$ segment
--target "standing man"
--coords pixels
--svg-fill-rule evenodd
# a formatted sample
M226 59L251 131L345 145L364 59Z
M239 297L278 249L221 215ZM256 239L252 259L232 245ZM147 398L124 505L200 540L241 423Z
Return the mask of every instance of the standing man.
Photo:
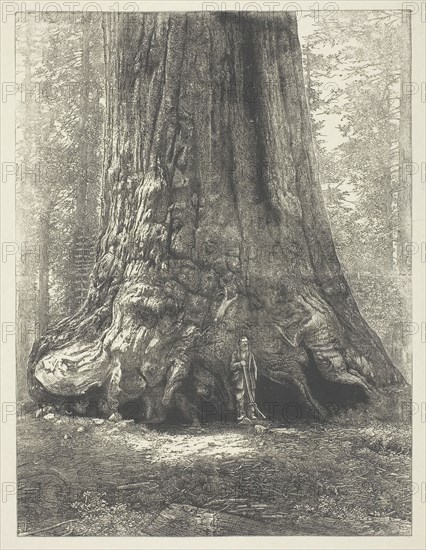
M249 349L249 345L247 337L243 336L241 339L237 350L233 352L231 362L230 369L235 393L237 412L237 422L248 423L257 418L256 413L262 416L257 407L255 400L255 396L257 376L257 368L253 354Z

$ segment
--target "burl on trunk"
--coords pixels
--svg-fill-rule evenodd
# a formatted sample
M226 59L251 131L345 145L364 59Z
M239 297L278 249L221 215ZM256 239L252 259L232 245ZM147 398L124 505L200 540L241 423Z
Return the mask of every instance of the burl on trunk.
M127 402L140 402L145 420L163 420L168 409L178 407L186 418L196 418L203 400L233 406L229 360L242 332L248 336L261 376L297 391L300 401L322 414L324 395L331 402L339 389L351 387L368 399L384 388L406 384L376 335L363 319L342 272L333 243L319 183L303 81L301 55L295 14L177 13L148 13L135 15L109 14L104 17L107 100L102 228L87 300L79 312L45 334L34 346L28 366L29 392L38 403L68 401L83 414L90 400L98 401L101 413L111 415ZM321 400L316 386L321 382Z

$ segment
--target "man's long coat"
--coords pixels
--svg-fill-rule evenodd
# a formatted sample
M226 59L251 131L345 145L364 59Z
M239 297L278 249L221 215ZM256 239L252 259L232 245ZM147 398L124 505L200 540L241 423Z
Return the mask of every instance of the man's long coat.
M237 349L232 355L230 369L235 390L247 390L242 365L241 366L242 356L241 351ZM257 377L257 368L253 353L249 351L246 360L246 367L247 379L249 386L248 391L254 399Z

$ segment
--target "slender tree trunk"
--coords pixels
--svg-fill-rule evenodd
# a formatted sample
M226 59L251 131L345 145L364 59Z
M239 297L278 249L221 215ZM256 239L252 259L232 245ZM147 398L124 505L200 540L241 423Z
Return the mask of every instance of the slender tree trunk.
M411 14L407 10L402 16L401 43L401 77L399 139L399 146L400 154L398 215L399 219L399 241L398 246L399 268L401 273L411 273L412 233L411 227L412 211L412 147L411 143L412 137L411 120L412 116L411 105L411 86L412 82L411 71Z
M386 113L388 118L387 139L387 147L386 156L387 162L384 172L387 176L384 186L385 198L384 196L385 208L385 233L384 244L386 251L386 261L388 274L392 275L394 268L394 218L392 205L393 201L394 182L393 173L393 156L392 149L394 144L392 138L392 116L391 89L392 83L391 76L386 70Z
M24 51L25 75L24 80L25 92L25 105L22 113L23 117L23 138L21 156L23 163L17 190L21 200L17 201L17 239L21 249L18 259L17 276L17 316L19 327L17 345L17 388L18 398L24 397L26 393L26 363L35 337L34 330L37 323L34 305L36 298L33 285L37 282L37 274L34 259L35 242L31 242L34 226L34 215L28 207L31 202L31 172L34 168L34 131L33 127L37 106L33 99L33 86L31 69L34 64L34 57L32 45L34 40L33 26L30 17L25 24L25 46Z
M88 121L90 73L90 50L89 46L90 36L90 14L85 14L82 19L82 39L81 75L79 93L80 102L79 109L79 143L78 156L79 162L77 172L75 206L75 226L73 240L73 282L71 290L73 311L77 310L84 301L87 290L87 283L88 275L87 270L88 230L89 223L88 216L92 214L88 210L89 164Z
M37 163L40 168L40 180L37 185L40 199L37 222L38 252L38 320L39 330L42 335L48 329L49 323L49 312L50 306L49 287L50 257L49 259L50 239L50 227L53 202L52 193L54 189L50 167L51 169L50 147L45 145L52 143L50 136L53 130L56 119L56 113L53 105L49 104L48 120L44 122L43 135L41 141L42 146L39 151L39 155L37 159ZM55 56L57 52L54 48L51 53L47 49L42 51L42 58L44 62L50 54ZM45 101L50 101L47 97Z
M49 203L45 205L46 211L42 213L39 222L39 284L38 319L39 329L42 334L47 330L49 323L49 267L50 228L49 209L50 211Z
M406 11L402 16L401 43L401 66L400 77L401 83L400 106L399 141L400 160L399 167L398 219L398 266L400 275L404 278L404 286L406 297L406 304L411 304L412 289L411 282L412 252L412 229L411 225L412 217L412 107L411 86L412 82L411 67L412 46L411 17L410 11ZM410 365L412 361L411 353L412 347L412 337L408 334L403 334L401 348L401 354L406 365ZM406 315L409 319L410 312L407 307Z
M169 407L178 407L189 417L202 399L233 403L228 363L241 333L248 335L261 375L276 383L294 387L309 407L323 413L318 388L356 388L365 396L374 395L378 388L404 384L403 377L391 362L380 341L361 316L347 284L337 258L319 184L303 78L295 15L215 14L171 14L153 13L134 16L119 14L105 16L107 107L102 229L88 296L81 312L48 333L34 347L29 364L29 384L35 400L77 398L102 389L107 412L116 411L122 402L139 398L147 420L163 420Z
M379 100L383 105L383 112L380 117L385 119L381 127L384 140L380 162L380 172L383 174L381 184L380 194L377 198L379 208L383 210L381 214L383 236L380 240L380 246L383 252L381 266L385 271L386 276L391 277L394 269L394 215L393 211L394 183L394 169L393 148L395 144L393 140L392 105L392 94L393 82L392 71L387 65L383 69L382 81L383 79L383 92L382 96ZM384 28L381 33L385 33Z

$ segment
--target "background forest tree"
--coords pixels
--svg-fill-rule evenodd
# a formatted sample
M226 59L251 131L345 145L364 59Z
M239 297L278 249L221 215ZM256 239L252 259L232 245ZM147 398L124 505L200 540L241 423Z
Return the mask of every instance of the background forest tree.
M402 331L402 322L409 319L409 272L398 251L401 202L399 174L400 49L401 29L391 14L384 14L367 24L365 16L349 12L336 15L334 22L320 19L302 40L306 89L311 111L322 185L337 250L346 276L364 316L380 337L394 361L409 379L409 347ZM33 341L45 328L74 313L84 300L97 242L103 143L103 49L100 19L96 14L71 21L67 17L35 23L27 13L26 21L18 21L18 74L26 89L34 90L19 107L18 158L26 167L18 187L18 241L25 243L19 264L18 293L18 313L21 325L18 358L19 387L23 396L27 358ZM331 120L338 120L339 144L331 147L327 134ZM49 41L40 39L48 27Z
M407 201L411 206L411 196L407 189L402 162L401 135L407 122L399 116L410 100L401 83L411 80L407 77L409 53L409 24L396 12L365 12L347 11L319 19L302 41L307 92L311 111L321 182L336 246L343 268L363 314L380 336L387 350L409 380L411 360L409 336L403 331L404 323L410 319L411 295L410 258L406 256L406 243L411 241L407 217ZM327 133L324 129L328 117L332 119L339 134L338 144L330 148Z
M17 186L17 240L22 243L20 260L18 266L18 297L19 337L17 346L19 391L25 393L25 366L33 342L42 333L61 319L73 314L84 301L90 272L93 266L99 221L100 193L103 147L102 140L103 118L103 56L102 35L99 17L89 14L84 17L34 20L34 16L27 13L24 20L17 20L17 81L21 83L22 101L17 112L17 159L21 168Z

